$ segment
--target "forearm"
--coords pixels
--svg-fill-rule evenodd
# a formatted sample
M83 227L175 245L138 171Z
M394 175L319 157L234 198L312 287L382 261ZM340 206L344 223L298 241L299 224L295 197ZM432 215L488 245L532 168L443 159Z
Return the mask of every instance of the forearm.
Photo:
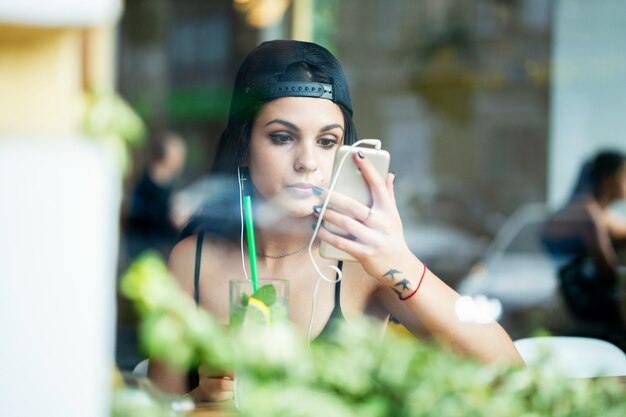
M164 363L151 359L150 360L148 370L148 378L158 387L167 393L182 395L188 392L187 382L185 374L176 371Z
M416 324L416 319L441 343L451 347L455 350L474 357L485 362L491 362L501 360L520 364L522 361L510 338L498 323L494 321L487 324L482 324L465 321L457 313L455 307L460 296L427 268L420 285L420 280L424 269L423 264L411 255L404 264L395 269L404 273L396 274L396 278L408 279L410 287L405 291L405 296L412 293L419 284L419 289L412 297L402 300L396 292L393 302L396 317L411 330ZM383 281L385 285L395 291L393 280Z

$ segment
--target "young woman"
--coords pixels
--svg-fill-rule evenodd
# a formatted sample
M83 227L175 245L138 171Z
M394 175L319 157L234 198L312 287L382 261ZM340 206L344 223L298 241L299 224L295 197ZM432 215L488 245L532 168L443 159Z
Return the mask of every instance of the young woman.
M296 41L274 41L261 44L251 52L241 65L236 78L228 124L221 138L213 170L214 175L236 177L239 168L247 168L254 191L257 251L259 277L287 278L290 286L289 315L292 322L306 334L312 310L311 300L318 277L306 251L319 210L329 185L335 152L340 145L355 143L356 134L352 119L352 106L348 86L343 69L331 53L319 45ZM412 332L424 327L444 343L486 362L499 360L517 362L522 361L509 337L497 323L477 324L462 322L455 313L455 303L459 296L412 254L404 240L402 223L395 203L392 174L382 179L367 159L357 153L355 160L372 190L373 206L368 207L335 192L323 219L351 233L357 240L346 239L321 227L313 252L316 263L324 270L338 262L319 257L318 248L320 239L348 253L359 261L343 263L343 279L335 284L321 283L311 326L311 338L316 338L336 320L349 320L363 314L379 319L381 336L391 314ZM228 322L228 280L244 278L239 237L239 209L237 185L234 181L232 198L217 199L191 221L187 235L174 249L170 258L170 267L184 289L197 297L199 304L224 323ZM219 400L232 396L231 377L202 375L199 387L192 391L196 400ZM167 391L186 392L185 380L158 363L150 362L149 376Z
M616 215L611 209L612 203L626 199L626 155L617 151L602 151L593 156L583 167L573 194L569 201L548 219L544 228L542 238L545 246L562 264L559 275L562 295L569 311L576 321L589 321L597 337L604 337L626 348L626 340L624 322L620 312L618 296L618 284L619 280L617 246L626 243L626 220Z

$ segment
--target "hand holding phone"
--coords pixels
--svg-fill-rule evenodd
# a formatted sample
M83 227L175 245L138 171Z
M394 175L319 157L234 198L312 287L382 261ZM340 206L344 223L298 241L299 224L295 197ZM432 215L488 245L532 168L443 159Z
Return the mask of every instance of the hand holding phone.
M336 183L334 191L354 199L361 203L370 207L372 206L372 195L369 186L363 177L353 158L353 154L361 151L365 156L373 165L382 178L386 178L389 168L390 160L390 156L388 152L384 150L369 147L344 145L339 148L335 156L331 185L336 177ZM356 261L353 257L347 253L332 246L323 241L320 244L320 254L323 258L348 261ZM334 233L350 238L349 234L338 227L324 221L323 224L326 229ZM376 139L372 139L373 143L381 143ZM345 155L345 160L342 165L340 164Z

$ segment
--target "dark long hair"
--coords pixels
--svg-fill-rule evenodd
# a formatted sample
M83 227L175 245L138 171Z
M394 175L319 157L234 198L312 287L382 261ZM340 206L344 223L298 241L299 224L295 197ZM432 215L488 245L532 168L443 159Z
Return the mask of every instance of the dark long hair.
M619 170L623 168L626 163L626 154L616 151L604 151L598 153L593 160L590 172L590 180L594 191L598 190L601 186L605 179L612 177L618 174Z
M626 154L615 150L605 150L597 153L586 161L583 164L580 171L572 193L572 199L583 194L589 194L598 192L604 180L616 175L619 171L626 163Z

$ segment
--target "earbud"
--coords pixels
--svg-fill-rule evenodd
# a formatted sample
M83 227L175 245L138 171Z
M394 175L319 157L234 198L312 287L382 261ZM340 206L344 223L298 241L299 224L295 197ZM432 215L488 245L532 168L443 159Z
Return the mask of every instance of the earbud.
M251 195L251 186L249 178L249 173L247 168L238 166L237 169L237 175L239 191L240 222L241 227L240 232L240 243L241 257L242 267L246 280L250 280L246 268L245 264L244 247L243 241L244 237L244 225L243 202L243 195Z
M250 178L249 171L247 167L238 167L239 185L241 190L239 191L245 196L252 196L252 184Z

